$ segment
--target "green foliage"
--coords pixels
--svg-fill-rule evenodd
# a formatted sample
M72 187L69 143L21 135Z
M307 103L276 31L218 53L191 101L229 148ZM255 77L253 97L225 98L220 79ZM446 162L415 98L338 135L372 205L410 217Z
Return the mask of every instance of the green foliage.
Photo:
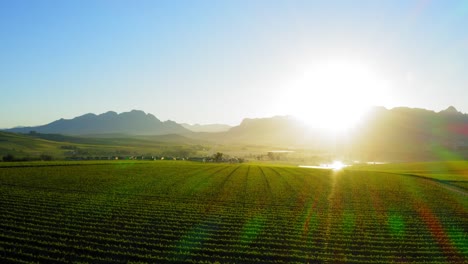
M39 156L40 160L45 161L52 161L53 159L54 158L50 155L46 154L42 154Z
M219 162L221 162L223 159L223 153L219 152L218 152L214 154L213 157L214 161Z
M429 184L426 179L384 172L343 170L339 171L306 169L293 167L216 163L197 163L178 161L104 161L87 162L52 162L0 163L0 262L66 262L99 263L119 262L150 263L174 262L225 263L388 263L401 261L419 263L462 263L468 258L467 229L468 202L465 194L441 187L437 182Z
M15 158L12 154L8 154L4 156L3 157L3 161L6 162L10 162L15 160Z

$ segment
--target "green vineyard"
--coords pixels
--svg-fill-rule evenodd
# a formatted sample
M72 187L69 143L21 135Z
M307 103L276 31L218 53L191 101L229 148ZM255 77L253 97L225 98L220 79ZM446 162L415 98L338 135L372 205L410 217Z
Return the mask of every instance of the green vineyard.
M338 171L267 165L210 164L157 161L153 162L51 163L34 163L0 164L0 262L37 263L165 263L169 262L206 263L468 263L468 191L463 184L468 180L467 167L459 175L459 185L425 176L352 169Z

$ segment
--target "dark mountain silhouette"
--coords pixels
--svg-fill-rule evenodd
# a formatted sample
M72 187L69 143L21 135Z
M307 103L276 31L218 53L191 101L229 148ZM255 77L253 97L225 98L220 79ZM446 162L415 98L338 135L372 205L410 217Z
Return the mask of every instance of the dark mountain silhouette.
M113 134L136 135L153 135L176 134L181 134L190 133L190 131L173 121L168 121L162 122L153 115L137 110L133 110L119 114L115 112L111 111L98 115L92 114L87 114L71 119L61 119L42 126L30 127L25 127L8 129L7 131L21 133L28 133L32 131L39 133L46 133L72 135L93 135L97 136L101 134Z

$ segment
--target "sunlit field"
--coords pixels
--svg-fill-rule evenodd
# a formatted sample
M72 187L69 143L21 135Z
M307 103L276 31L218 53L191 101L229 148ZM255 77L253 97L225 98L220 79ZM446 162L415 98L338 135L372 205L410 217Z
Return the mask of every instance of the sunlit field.
M456 174L458 178L431 178L429 167L416 165L421 178L407 172L402 168L391 168L388 164L382 172L372 171L369 167L358 169L347 168L330 170L268 165L239 165L157 161L153 162L49 163L28 163L0 164L0 262L43 263L108 263L113 262L136 263L184 262L193 263L434 263L462 263L468 260L468 204L466 184L468 175L447 170L446 174ZM465 163L458 163L458 170L466 172L468 168Z

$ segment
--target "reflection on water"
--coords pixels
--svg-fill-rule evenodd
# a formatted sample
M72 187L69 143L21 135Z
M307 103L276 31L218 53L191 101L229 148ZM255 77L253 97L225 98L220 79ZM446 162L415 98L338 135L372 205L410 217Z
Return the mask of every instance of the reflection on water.
M350 165L344 164L344 163L340 161L334 161L334 162L326 164L321 164L318 166L300 165L299 166L299 167L304 168L324 169L340 170L341 169Z
M373 165L382 164L386 164L389 162L383 162L376 161L372 162L367 162L364 164Z
M323 169L327 169L338 170L342 169L351 165L352 164L346 164L340 161L334 161L331 163L325 163L318 165L299 165L299 167L304 168ZM365 162L355 161L351 163L354 165L364 164L371 165L386 164L389 162L372 161L374 162Z

